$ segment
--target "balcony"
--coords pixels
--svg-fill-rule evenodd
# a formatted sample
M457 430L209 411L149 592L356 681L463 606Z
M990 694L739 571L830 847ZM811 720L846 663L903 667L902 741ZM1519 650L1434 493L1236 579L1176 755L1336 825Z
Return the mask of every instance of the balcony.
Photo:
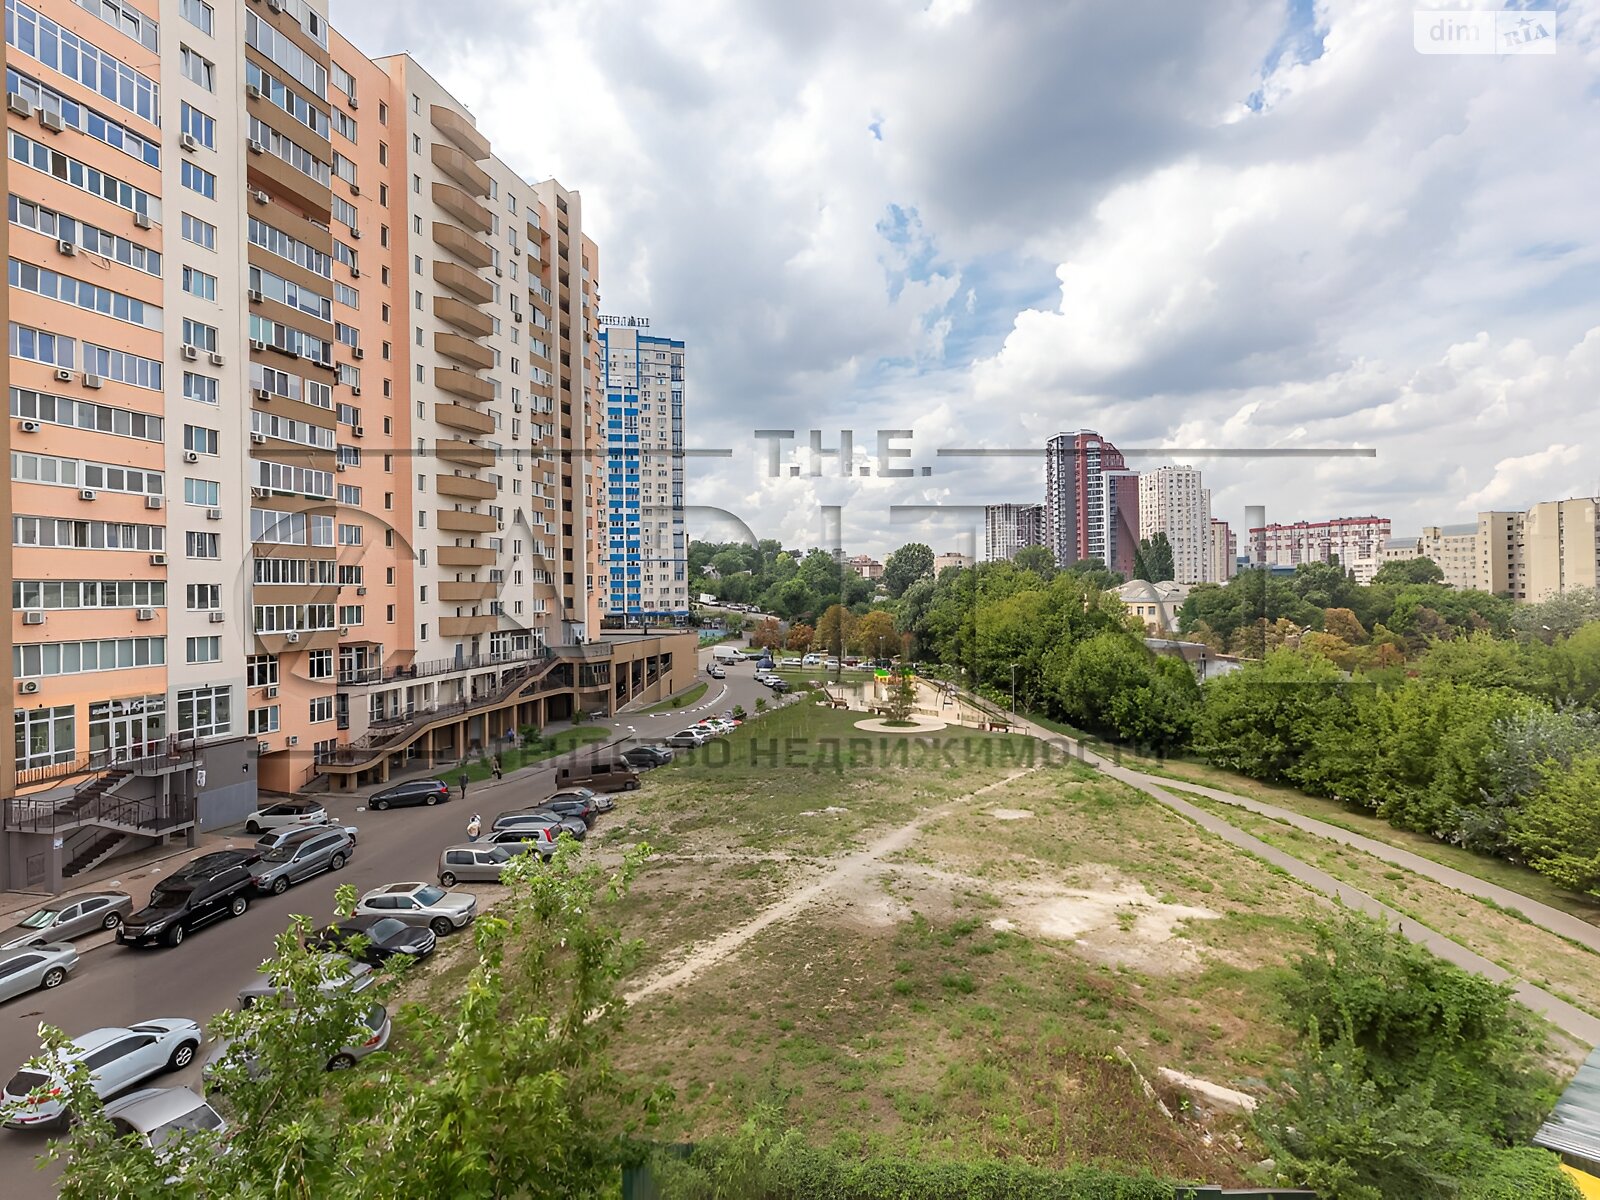
M437 221L432 224L433 239L435 243L469 264L475 269L485 269L492 263L492 252L484 242L453 225Z
M481 161L491 156L490 142L467 119L453 109L438 105L430 105L430 119L435 129L474 161Z
M436 490L439 495L454 498L475 500L495 497L497 490L493 483L472 476L452 475L436 475Z
M437 528L442 531L465 533L480 533L495 532L501 523L490 514L450 509L437 511L436 518Z
M483 615L466 617L441 617L438 622L440 637L468 636L492 632L499 628L499 617L494 615Z
M438 332L434 337L434 348L440 355L466 364L474 370L487 370L493 368L493 352L488 348L472 340L453 333Z
M436 420L441 424L451 428L463 430L476 435L493 433L494 423L491 415L466 406L454 403L439 403L434 406Z
M438 441L434 447L435 453L441 459L474 467L487 467L493 465L495 458L494 453L491 449L452 439Z
M439 598L442 603L478 603L495 598L501 591L502 583L473 581L471 582L443 582L438 585Z
M452 367L435 367L434 372L434 383L440 389L479 403L487 403L495 400L494 384L468 371ZM493 428L492 418L489 428Z
M484 337L490 335L493 329L492 318L478 308L451 296L434 296L432 304L433 312L436 317L452 325L473 337Z
M490 190L490 177L466 154L452 145L433 143L431 147L431 159L436 168L457 182L472 196L486 198Z
M436 282L463 297L472 304L481 305L491 302L493 293L489 282L472 272L454 263L435 260L433 264L433 277Z
M497 552L487 547L451 546L439 546L436 550L437 562L443 567L471 567L490 566L497 560Z
M487 235L492 225L490 212L474 198L454 185L435 181L432 185L432 198L438 206L457 218L468 228Z

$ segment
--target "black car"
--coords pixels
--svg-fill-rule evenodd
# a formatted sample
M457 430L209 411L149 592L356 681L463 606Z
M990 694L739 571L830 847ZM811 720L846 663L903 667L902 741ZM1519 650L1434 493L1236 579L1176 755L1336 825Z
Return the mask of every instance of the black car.
M552 798L534 807L531 811L535 813L548 812L563 816L579 817L587 826L592 826L600 813L600 807L592 800L569 798Z
M306 941L308 948L349 953L359 961L378 967L395 956L420 959L432 953L436 944L436 936L430 928L410 926L392 917L367 914L359 914L341 919L307 936ZM355 955L346 947L357 934L368 939L365 948Z
M436 779L408 781L374 793L366 803L369 808L380 811L393 807L424 805L431 806L450 799L451 790L448 784Z
M787 693L790 689L790 685L784 679L774 679L769 686L772 691L777 694Z
M674 756L669 748L642 745L629 748L621 753L621 759L636 769L647 769L668 764Z
M153 888L149 904L125 918L115 937L120 945L145 946L160 943L174 947L180 944L188 932L226 916L240 916L247 910L254 876L248 864L260 856L249 852L222 851L199 858Z

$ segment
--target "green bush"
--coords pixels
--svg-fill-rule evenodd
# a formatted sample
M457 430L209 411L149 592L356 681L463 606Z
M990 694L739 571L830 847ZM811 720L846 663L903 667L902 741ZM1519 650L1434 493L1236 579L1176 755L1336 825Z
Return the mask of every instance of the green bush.
M1458 1200L1582 1200L1581 1193L1569 1177L1559 1169L1559 1161L1554 1154L1532 1147L1520 1147L1499 1152L1481 1166L1479 1173L1465 1185L1459 1194Z

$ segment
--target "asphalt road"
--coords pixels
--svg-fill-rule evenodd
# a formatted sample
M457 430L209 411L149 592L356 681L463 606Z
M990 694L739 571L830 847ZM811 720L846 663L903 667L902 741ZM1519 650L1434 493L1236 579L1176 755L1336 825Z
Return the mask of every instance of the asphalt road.
M135 950L110 944L87 950L72 977L54 992L35 991L0 1005L0 1080L39 1050L38 1026L49 1022L73 1037L103 1026L121 1026L156 1017L184 1017L205 1023L214 1013L235 1006L238 990L251 980L291 913L307 914L319 922L332 918L334 888L347 883L362 891L405 880L435 880L438 849L465 839L465 825L474 810L490 821L497 812L543 799L553 789L554 766L520 772L498 784L472 783L465 804L458 798L437 806L366 812L359 797L326 797L333 820L360 827L358 846L346 869L301 883L281 897L259 896L243 916L206 926L174 949ZM645 741L663 739L692 721L742 705L753 712L755 698L771 694L753 680L753 665L729 668L727 681L709 680L708 692L694 705L659 715L625 714L604 724ZM43 1134L0 1129L0 1192L9 1200L54 1196L53 1173L33 1169L49 1138ZM140 1086L196 1085L202 1053L191 1068ZM241 833L236 844L247 845L255 840ZM710 652L701 652L702 674Z

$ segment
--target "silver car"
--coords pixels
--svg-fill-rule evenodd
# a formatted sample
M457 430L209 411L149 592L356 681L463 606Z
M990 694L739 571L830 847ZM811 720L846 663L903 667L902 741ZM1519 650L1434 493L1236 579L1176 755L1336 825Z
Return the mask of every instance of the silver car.
M0 951L0 1001L39 989L51 990L60 985L78 964L79 956L75 947L67 943L45 943Z
M267 852L253 867L253 882L258 890L281 894L291 885L326 871L337 871L343 868L353 853L354 841L344 829L339 827L322 827L299 833L275 849Z
M164 1071L184 1069L192 1062L203 1038L199 1024L184 1018L159 1018L125 1028L101 1028L74 1039L65 1053L70 1060L82 1063L89 1072L91 1086L101 1099L107 1098ZM29 1129L68 1125L71 1113L59 1100L62 1082L34 1067L24 1067L6 1084L0 1103L7 1129Z
M61 898L35 911L0 936L0 950L48 942L63 942L102 930L114 930L133 909L131 897L125 893L108 891L82 894Z
M361 1059L386 1047L392 1032L392 1023L386 1008L380 1004L372 1004L365 1011L350 1043L332 1055L324 1065L324 1069L331 1072L350 1068ZM246 1041L236 1042L231 1039L219 1039L203 1064L202 1077L209 1092L221 1086L218 1071L223 1061L235 1055L245 1074L254 1080L262 1075L258 1057Z
M479 842L460 844L448 847L441 852L437 877L441 885L447 888L454 886L459 881L479 881L498 882L505 867L518 856L504 846Z
M303 833L328 831L332 826L327 824L299 822L279 827L262 834L254 843L254 849L263 854L279 847ZM342 826L354 841L357 832L355 826Z
M373 969L370 965L353 961L341 955L329 953L324 959L327 966L326 977L320 986L324 990L347 988L360 992L373 983ZM243 1010L268 997L280 995L284 989L269 976L259 973L252 982L241 988L237 996L239 1009Z
M175 1135L192 1131L212 1132L220 1136L226 1133L228 1126L222 1116L203 1099L188 1088L174 1087L141 1090L120 1098L105 1107L104 1112L119 1137L134 1135L147 1143L159 1158L166 1158L172 1151L170 1144Z
M393 917L413 925L426 925L441 937L468 924L476 914L477 898L469 893L447 891L442 888L421 882L394 883L369 892L362 897L354 911Z
M551 828L555 837L559 837L562 833L570 834L575 840L582 841L587 837L588 827L581 817L568 815L541 808L521 813L503 814L497 818L491 832L496 834L509 831L547 826Z

